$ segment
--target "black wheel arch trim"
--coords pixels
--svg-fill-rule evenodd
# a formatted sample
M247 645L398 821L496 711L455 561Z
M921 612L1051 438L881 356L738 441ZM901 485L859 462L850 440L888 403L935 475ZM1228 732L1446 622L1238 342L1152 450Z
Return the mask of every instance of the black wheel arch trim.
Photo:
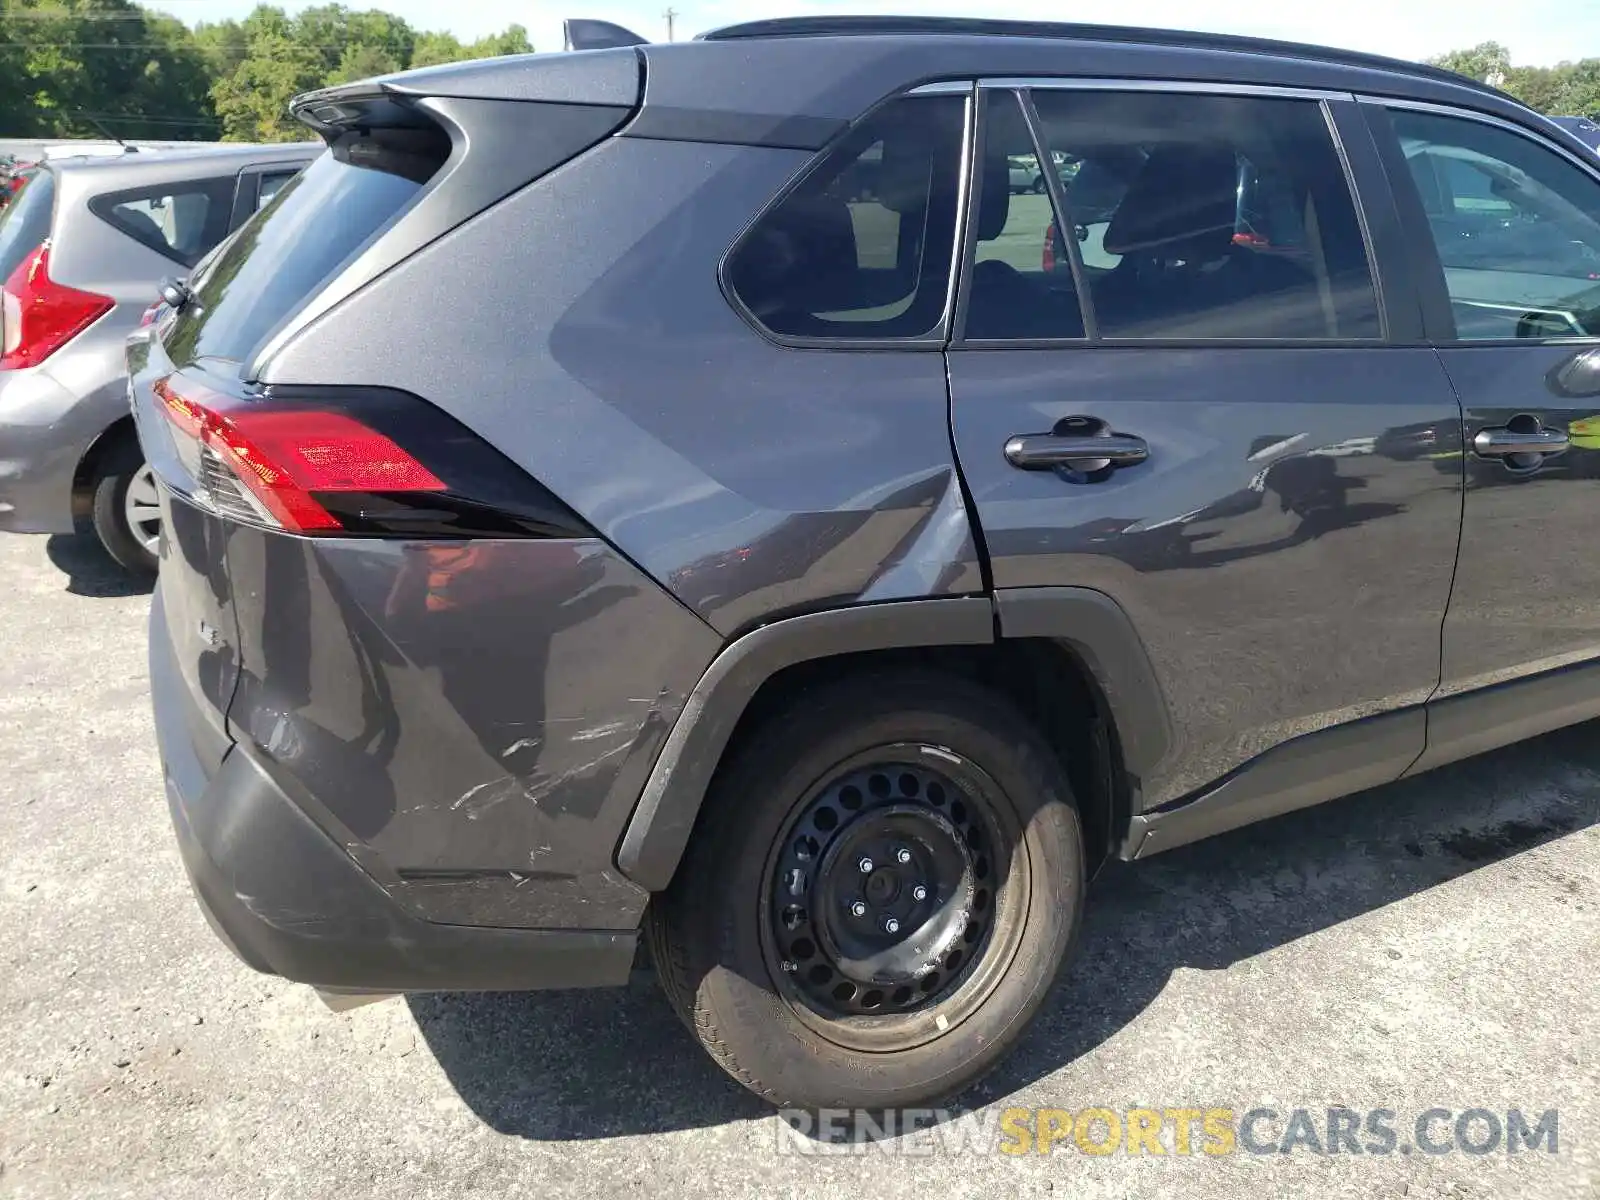
M1065 586L998 589L994 595L1000 631L1004 638L1043 638L1063 643L1074 652L1094 678L1104 696L1119 745L1122 769L1131 792L1131 807L1138 812L1141 781L1166 758L1173 744L1172 724L1159 679L1130 617L1110 595L1091 588Z
M1131 783L1167 754L1171 727L1153 668L1127 614L1108 596L1089 588L1051 587L1000 590L992 597L933 598L862 605L805 614L769 623L734 640L714 659L691 692L654 765L619 844L615 862L625 877L653 892L664 890L672 880L714 773L742 716L761 686L780 671L802 663L852 653L925 647L991 644L1001 637L1046 637L1064 642L1081 657L1108 701Z

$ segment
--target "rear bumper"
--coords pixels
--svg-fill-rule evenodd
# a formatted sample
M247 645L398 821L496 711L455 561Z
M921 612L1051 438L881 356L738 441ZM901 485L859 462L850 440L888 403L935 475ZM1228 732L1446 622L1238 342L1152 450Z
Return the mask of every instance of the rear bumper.
M221 939L250 967L293 980L341 991L512 990L619 985L627 982L635 952L637 931L539 930L448 925L421 920L406 911L294 802L243 747L232 746L209 779L181 706L191 702L174 666L164 622L157 611L151 626L151 685L168 802L181 854L202 910Z
M73 530L72 491L75 472L82 455L101 429L81 430L73 412L74 398L48 374L38 369L0 371L0 531L24 533L67 533Z

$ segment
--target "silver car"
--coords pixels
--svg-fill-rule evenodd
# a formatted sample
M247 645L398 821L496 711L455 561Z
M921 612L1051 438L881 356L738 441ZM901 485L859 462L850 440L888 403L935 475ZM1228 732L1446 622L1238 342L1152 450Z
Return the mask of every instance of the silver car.
M0 214L0 532L71 533L80 521L90 521L112 558L135 572L153 572L160 527L158 497L137 443L127 403L125 340L150 314L164 278L181 278L304 166L321 146L249 145L48 159Z

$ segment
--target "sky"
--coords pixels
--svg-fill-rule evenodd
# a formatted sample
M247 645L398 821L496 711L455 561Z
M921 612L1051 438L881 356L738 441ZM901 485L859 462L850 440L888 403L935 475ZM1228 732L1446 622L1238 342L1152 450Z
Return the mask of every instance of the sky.
M1507 46L1516 65L1551 65L1564 60L1600 56L1600 0L1558 5L1517 5L1498 0L1124 0L1082 7L1053 0L1015 0L993 6L949 0L904 3L888 0L673 0L679 41L720 25L778 16L877 13L974 16L1095 22L1199 30L1287 39L1418 59L1494 39ZM447 5L434 0L344 0L353 8L378 7L394 12L419 29L445 29L467 42L516 22L525 25L537 50L560 50L562 18L576 16L612 20L651 40L666 40L665 0L572 0L555 4L513 0L460 0ZM189 22L245 16L255 0L143 0L147 6L176 15ZM307 6L302 0L276 0L291 12Z

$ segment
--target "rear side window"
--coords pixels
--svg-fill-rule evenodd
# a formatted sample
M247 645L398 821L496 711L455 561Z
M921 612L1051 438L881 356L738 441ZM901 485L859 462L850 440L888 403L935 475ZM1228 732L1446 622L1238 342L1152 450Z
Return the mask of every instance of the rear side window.
M247 222L192 284L197 301L182 310L164 345L179 365L204 356L246 363L257 346L415 197L448 155L448 138L418 131L385 131L381 140L349 133L280 188L271 202Z
M167 183L99 195L90 201L89 208L99 217L143 245L187 267L194 265L226 235L234 198L235 176L212 179Z
M983 130L984 166L974 218L974 263L968 290L965 336L972 339L1078 338L1085 333L1070 260L1055 231L1048 185L1039 172L1031 133L1015 94L1000 92L986 98ZM1057 172L1065 186L1078 175L1078 166L1057 161ZM1027 165L1021 173L1015 169L1019 161Z
M1565 157L1528 137L1477 120L1399 109L1390 113L1437 251L1460 340L1600 336L1600 181Z
M1067 213L1040 230L1044 265L1052 280L1068 262L1078 271L1083 303L1103 339L1360 339L1380 337L1378 308L1357 211L1322 108L1316 101L1245 96L1066 90L1033 93L1044 136L1053 154L1078 165L1062 182ZM979 279L974 271L968 335L988 337L1082 337L1082 328L1072 308L1051 308L1048 321L1039 321L1039 289L1020 276L990 287L981 334L972 330Z
M257 207L263 209L294 176L295 171L263 173L261 177Z
M737 245L728 259L724 282L750 315L768 330L781 336L836 339L915 338L940 327L946 306L953 258L965 99L953 96L905 97L885 105L849 133Z
M4 283L22 262L50 236L55 189L54 175L48 170L38 169L28 180L7 206L0 210L0 284Z

